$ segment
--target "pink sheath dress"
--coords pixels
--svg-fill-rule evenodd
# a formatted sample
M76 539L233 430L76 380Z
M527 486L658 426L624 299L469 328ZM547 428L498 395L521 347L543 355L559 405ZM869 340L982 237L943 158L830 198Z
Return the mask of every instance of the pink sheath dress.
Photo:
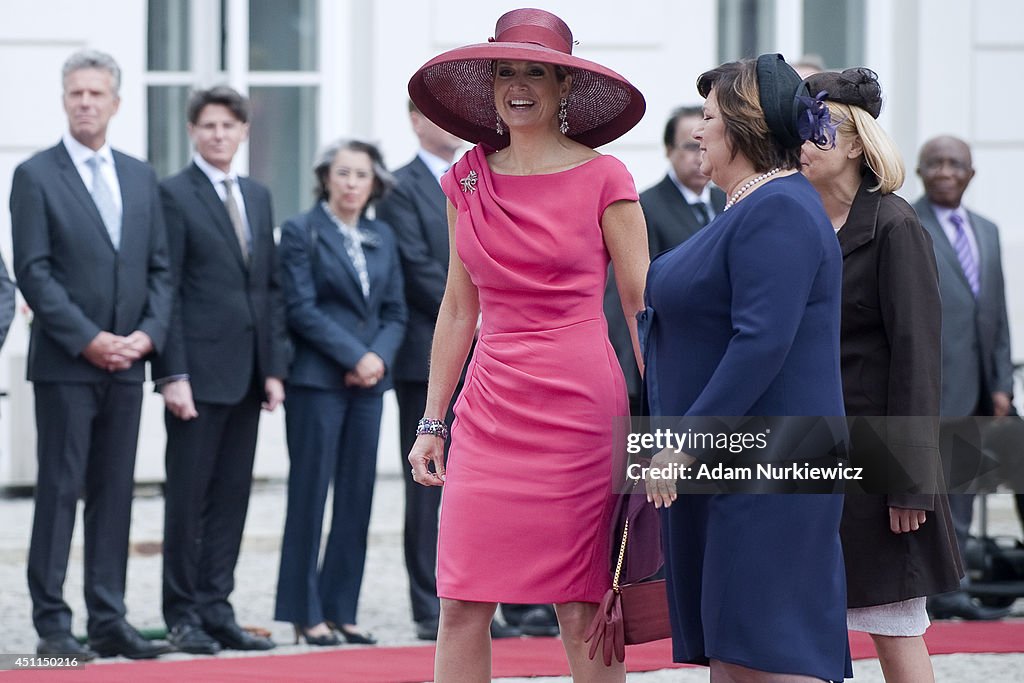
M602 155L570 170L545 175L513 176L491 173L482 148L476 147L459 160L442 179L442 188L458 211L455 235L457 250L479 292L482 320L478 341L455 412L440 519L437 583L439 597L471 601L525 603L599 602L610 585L609 556L614 417L628 414L624 380L607 335L603 301L609 258L599 223L606 207L618 200L638 200L632 177L618 159Z

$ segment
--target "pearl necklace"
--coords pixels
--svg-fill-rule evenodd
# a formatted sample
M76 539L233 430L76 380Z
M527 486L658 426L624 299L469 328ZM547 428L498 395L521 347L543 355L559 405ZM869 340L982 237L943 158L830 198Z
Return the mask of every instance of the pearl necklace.
M723 212L728 210L750 189L759 183L782 171L781 167L776 167L750 180L733 193L724 207Z

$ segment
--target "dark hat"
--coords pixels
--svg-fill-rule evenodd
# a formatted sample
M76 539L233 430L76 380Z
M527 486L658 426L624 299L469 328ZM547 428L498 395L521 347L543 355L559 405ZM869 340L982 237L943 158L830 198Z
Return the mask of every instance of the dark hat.
M826 92L826 100L859 107L869 113L876 120L880 114L882 103L881 89L875 72L865 67L855 67L839 72L824 72L813 74L807 78L806 82L811 93Z
M492 69L494 60L516 60L538 62L565 67L572 76L572 89L568 97L567 120L569 127L568 137L593 148L615 140L633 127L642 118L646 106L642 94L622 76L603 66L572 55L573 39L569 27L555 15L539 9L517 9L506 13L497 20L494 37L486 43L469 45L445 52L429 61L414 74L408 85L410 97L420 112L440 127L465 140L499 149L509 145L509 136L497 134Z
M799 147L809 136L801 132L800 122L810 103L809 91L797 72L786 62L780 53L761 54L756 60L756 71L760 104L765 116L766 123L773 136L785 148Z

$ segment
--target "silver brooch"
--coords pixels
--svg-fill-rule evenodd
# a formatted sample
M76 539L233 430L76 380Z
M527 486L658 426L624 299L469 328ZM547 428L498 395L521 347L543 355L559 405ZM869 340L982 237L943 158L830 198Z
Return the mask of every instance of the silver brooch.
M471 193L476 191L477 175L476 170L471 170L468 175L459 181L462 187L462 191Z

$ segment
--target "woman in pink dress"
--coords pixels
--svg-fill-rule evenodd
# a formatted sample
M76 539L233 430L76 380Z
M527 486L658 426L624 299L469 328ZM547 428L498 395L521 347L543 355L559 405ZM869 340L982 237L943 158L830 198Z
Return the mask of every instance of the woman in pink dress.
M447 287L435 330L427 403L409 459L416 482L444 488L439 535L437 586L442 605L434 675L438 682L490 681L489 625L497 603L555 603L563 642L575 680L624 681L624 666L589 660L583 635L610 583L608 529L612 498L613 430L615 416L628 415L624 380L608 339L602 303L609 259L613 265L624 309L636 345L635 313L641 309L643 282L648 262L645 225L632 178L620 161L592 149L622 135L640 120L645 107L642 95L619 74L571 55L572 35L565 23L545 11L523 9L501 16L491 42L451 50L430 61L413 76L408 91L419 110L444 129L478 144L441 179L447 197L451 248ZM446 468L442 445L449 429L442 421L475 334L479 339L456 407Z

